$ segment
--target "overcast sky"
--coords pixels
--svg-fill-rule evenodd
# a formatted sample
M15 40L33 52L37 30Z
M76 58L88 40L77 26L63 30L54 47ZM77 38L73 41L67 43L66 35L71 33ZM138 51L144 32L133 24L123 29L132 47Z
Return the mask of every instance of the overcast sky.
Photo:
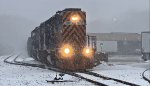
M127 32L140 33L143 31L148 31L149 29L149 0L0 0L0 52L5 51L13 49L22 50L23 47L25 51L27 39L30 35L30 32L37 26L42 22L46 20L56 13L56 11L65 9L66 8L82 8L82 10L86 11L87 15L87 32L97 32L101 33L118 32ZM4 50L4 46L5 48L7 50Z
M8 15L20 17L31 21L37 24L38 25L42 22L51 17L55 12L59 10L63 10L65 8L82 8L82 10L86 11L87 15L87 28L88 32L127 32L125 31L129 32L130 28L134 30L130 32L139 32L143 31L148 30L149 26L148 27L149 23L149 0L0 0L0 15ZM136 19L139 17L139 15L141 20ZM138 30L137 31L134 29L138 28ZM124 28L129 28L125 30ZM140 25L140 29L139 27Z

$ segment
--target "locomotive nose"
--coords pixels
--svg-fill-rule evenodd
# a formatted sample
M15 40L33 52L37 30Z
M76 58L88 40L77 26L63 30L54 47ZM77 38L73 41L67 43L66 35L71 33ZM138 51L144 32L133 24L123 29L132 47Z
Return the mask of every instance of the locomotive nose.
M94 55L94 51L93 48L87 47L83 47L85 48L79 49L75 48L68 44L66 44L62 46L59 51L60 54L62 59L67 59L80 58L87 58L92 59Z

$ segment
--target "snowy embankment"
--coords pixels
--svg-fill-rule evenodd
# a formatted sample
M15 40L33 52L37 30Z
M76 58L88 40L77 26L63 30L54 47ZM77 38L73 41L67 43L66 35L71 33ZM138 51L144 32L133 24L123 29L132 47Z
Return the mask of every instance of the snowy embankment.
M70 76L66 74L65 75L63 78L65 79L63 80L72 80L75 82L69 82L61 83L63 82L53 84L51 83L47 83L46 80L53 80L56 75L56 72L45 69L31 67L27 67L18 65L8 64L3 62L4 59L8 57L9 56L1 56L0 59L0 86L71 86L69 85L74 86L85 86L90 85L90 86L94 85L78 78L71 76ZM8 59L8 61L12 61L14 59ZM17 59L21 61L23 60L19 59ZM16 56L11 57L13 58ZM58 72L57 73L58 75Z
M4 63L3 60L9 56L1 56L0 59L0 86L71 86L90 86L94 85L88 82L78 78L65 74L64 79L65 80L71 80L75 82L61 82L53 84L51 83L47 83L46 80L53 80L56 75L56 72L45 69L38 68L34 67L29 67L19 65L15 65ZM120 61L114 62L116 61L114 60L112 65L112 62L107 63L103 63L91 70L97 73L101 74L105 76L122 80L141 85L142 86L149 86L149 83L142 78L142 72L150 66L150 62L145 62L141 61L137 62L131 62L130 60L130 64L127 62L122 62L124 64L120 64L122 60L119 58ZM110 86L123 86L116 82L110 81L105 81L101 80L98 78L92 78L92 76L83 74L81 75L95 80L101 81L108 84ZM22 55L16 60L18 61L22 61L31 63L31 62L35 63L39 63L38 62L31 58L27 56ZM15 55L11 57L13 58L8 59L8 61L13 61L13 59L18 55ZM146 71L145 76L149 77L150 75L148 71L147 73ZM123 58L123 59L127 60L124 58ZM58 72L57 73L58 75Z
M118 79L133 83L137 84L141 86L149 86L150 84L142 78L142 74L144 71L145 70L149 67L150 67L150 63L149 62L145 62L137 63L133 62L132 65L130 61L130 64L126 63L125 65L121 65L117 63L115 64L115 62L113 62L114 64L110 64L104 63L96 67L91 71L94 71L96 73L103 74L101 75L107 76L109 77ZM150 75L150 71L148 74L148 71L146 76L149 77Z

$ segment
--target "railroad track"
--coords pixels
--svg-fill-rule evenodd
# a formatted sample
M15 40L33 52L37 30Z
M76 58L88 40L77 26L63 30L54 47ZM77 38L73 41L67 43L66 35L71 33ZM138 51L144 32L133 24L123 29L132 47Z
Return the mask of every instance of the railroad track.
M108 86L104 84L103 83L92 80L84 77L72 72L64 71L61 70L53 67L48 67L44 65L34 64L25 63L16 61L16 59L21 55L19 55L15 57L13 61L12 60L11 62L7 60L13 56L10 56L5 59L4 60L5 64L6 63L17 65L21 65L26 66L36 67L44 69L52 70L53 71L67 74L73 76L80 78L94 84L100 86Z
M150 67L149 69L146 69L142 74L143 79L149 82L150 84L150 80L145 76L145 72L150 71Z
M108 82L112 82L110 83L121 86L123 85L138 86L139 86L139 85L125 81L121 80L108 77L102 75L89 71L83 71L76 73L74 72L64 71L57 68L51 67L47 67L46 65L40 64L33 64L21 62L19 61L18 63L17 58L21 55L17 55L13 60L14 61L9 62L11 61L7 61L8 59L12 57L12 56L7 57L4 61L6 63L17 65L21 65L26 66L36 67L44 69L52 70L53 71L62 73L77 77L87 81L94 84L94 85L103 86L107 86L112 84L107 84ZM87 77L88 76L90 77Z
M122 83L123 84L129 85L132 86L139 86L139 85L129 82L122 80L117 79L105 76L104 76L100 74L89 71L88 71L84 72L84 73L95 76L96 77L102 78L106 80L111 80Z

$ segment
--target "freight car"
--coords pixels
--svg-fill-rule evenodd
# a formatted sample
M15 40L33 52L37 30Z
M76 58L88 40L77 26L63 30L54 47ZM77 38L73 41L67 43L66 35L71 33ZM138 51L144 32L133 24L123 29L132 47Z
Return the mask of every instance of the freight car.
M48 66L52 66L65 70L69 70L74 71L88 69L94 67L94 59L96 51L96 37L94 36L90 36L86 35L86 12L82 11L80 8L68 8L61 11L56 12L56 14L49 19L42 23L31 32L31 37L28 38L27 46L28 52L29 55L35 59L39 61L48 65Z
M142 59L146 61L146 60L150 60L150 32L146 31L148 32L141 32L141 47Z

